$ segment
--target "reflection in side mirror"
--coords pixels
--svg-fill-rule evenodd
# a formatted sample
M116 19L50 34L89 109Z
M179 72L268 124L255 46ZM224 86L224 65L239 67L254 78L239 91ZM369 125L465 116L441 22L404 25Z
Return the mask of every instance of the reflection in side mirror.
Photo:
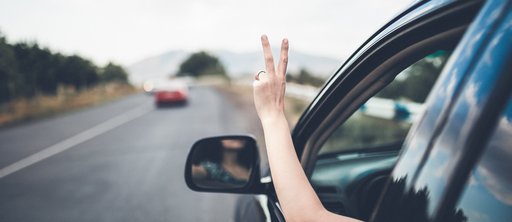
M252 137L246 136L222 136L203 139L195 143L191 150L187 161L185 175L187 183L190 188L197 190L228 192L245 189L256 176L259 167L257 163L258 157L256 142Z

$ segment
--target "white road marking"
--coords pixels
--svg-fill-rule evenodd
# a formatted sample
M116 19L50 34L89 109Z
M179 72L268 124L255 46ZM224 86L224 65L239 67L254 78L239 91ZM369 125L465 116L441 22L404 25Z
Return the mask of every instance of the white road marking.
M104 122L73 136L55 144L27 157L16 162L0 170L0 179L11 174L36 163L64 151L104 133L122 125L143 115L154 109L152 105L144 104L121 114Z

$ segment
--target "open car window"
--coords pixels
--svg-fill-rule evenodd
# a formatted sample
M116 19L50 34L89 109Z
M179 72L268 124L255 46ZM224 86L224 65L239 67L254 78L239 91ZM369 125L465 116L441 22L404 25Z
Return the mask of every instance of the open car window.
M413 122L417 120L421 115L423 111L423 104L448 58L450 54L450 51L439 50L417 61L399 73L392 82L371 98L341 125L337 128L327 140L319 151L319 155L343 153L351 153L351 151L364 152L364 151L393 150L399 149L409 130Z
M368 220L390 172L397 160L399 151L412 124L420 118L424 110L424 103L450 55L451 51L434 49L432 53L425 56L400 71L390 83L369 99L342 124L336 128L320 149L311 176L311 182L323 203L329 211L343 215L348 215L363 220Z

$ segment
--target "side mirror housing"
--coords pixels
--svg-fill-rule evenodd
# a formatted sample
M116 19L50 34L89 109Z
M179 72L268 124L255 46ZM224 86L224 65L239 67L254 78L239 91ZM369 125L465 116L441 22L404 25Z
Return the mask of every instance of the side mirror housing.
M194 144L191 149L188 156L185 167L185 179L187 186L191 189L196 191L209 192L236 193L247 194L260 194L264 192L266 184L260 183L260 163L256 140L252 136L242 135L228 135L201 139Z

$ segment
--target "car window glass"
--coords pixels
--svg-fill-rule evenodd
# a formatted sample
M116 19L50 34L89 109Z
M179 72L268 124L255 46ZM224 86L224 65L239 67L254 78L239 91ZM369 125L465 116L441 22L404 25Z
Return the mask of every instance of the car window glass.
M449 56L449 51L440 50L421 59L399 73L392 82L364 104L350 117L346 121L346 122L336 129L321 148L319 154L337 153L356 150L383 149L400 147L413 122L420 117L423 110L423 104Z
M512 217L512 175L509 171L512 167L512 99L509 99L508 105L505 111L499 120L498 124L480 160L471 173L459 202L456 207L445 221L467 221L471 222L488 221L509 221Z

